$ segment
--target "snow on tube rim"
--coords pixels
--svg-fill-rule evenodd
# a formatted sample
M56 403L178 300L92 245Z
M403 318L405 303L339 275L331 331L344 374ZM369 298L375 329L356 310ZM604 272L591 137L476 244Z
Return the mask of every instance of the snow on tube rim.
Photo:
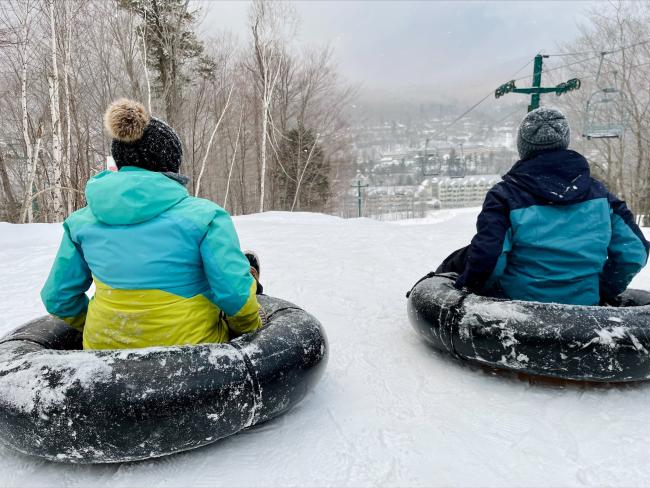
M621 307L585 306L504 300L479 296L453 287L454 276L430 273L416 283L409 294L407 307L410 323L422 338L436 348L461 360L494 368L515 371L533 375L588 382L630 382L650 379L650 292L639 290L628 290L620 297Z
M25 324L0 339L0 442L22 453L67 463L107 463L133 461L163 456L203 446L280 415L299 403L322 377L328 358L327 338L319 321L300 308L284 300L260 295L259 302L268 321L262 329L227 343L136 349L93 351L80 351L81 334L60 320L47 316Z

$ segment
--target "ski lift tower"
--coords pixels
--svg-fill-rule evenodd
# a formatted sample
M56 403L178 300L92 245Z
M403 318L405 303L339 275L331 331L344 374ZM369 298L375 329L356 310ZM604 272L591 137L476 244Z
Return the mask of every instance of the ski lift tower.
M547 55L537 54L534 59L534 67L532 84L530 88L517 88L514 79L502 85L495 90L495 98L499 98L509 93L518 93L531 95L531 101L528 107L528 112L539 108L541 94L548 93L554 93L559 96L570 91L576 90L580 88L581 84L580 80L576 78L571 79L554 87L542 87L541 83L543 67L543 59L548 57Z
M362 206L363 196L362 189L367 188L370 184L362 184L361 180L362 178L360 174L357 174L357 182L354 186L353 184L352 187L357 189L358 218L362 218Z

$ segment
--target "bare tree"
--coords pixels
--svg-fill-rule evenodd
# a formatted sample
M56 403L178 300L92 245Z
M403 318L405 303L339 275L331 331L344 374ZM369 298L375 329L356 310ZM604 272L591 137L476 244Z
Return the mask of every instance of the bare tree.
M328 184L337 161L348 161L342 155L347 145L342 121L347 89L336 79L334 66L320 50L296 54L292 42L297 22L292 5L258 0L251 7L249 39L242 44L229 32L221 32L208 39L200 36L193 3L183 0L7 0L0 2L0 141L3 152L0 186L0 204L5 218L26 222L59 221L85 204L83 189L89 178L104 169L111 143L102 130L101 115L111 101L123 95L145 102L154 116L162 114L183 140L184 170L192 179L190 193L224 203L233 214L269 209L324 209L327 197L319 191ZM302 144L307 149L299 154L287 150L292 132L301 127L295 148ZM318 134L316 142L304 134Z
M196 185L195 196L199 196L201 181L205 170L206 164L214 138L225 115L229 107L230 101L234 87L234 83L230 89L225 104L221 113L216 123L208 141L207 147L205 151L205 155L202 162L200 171L197 180Z
M28 60L28 50L30 42L32 15L34 8L33 4L29 0L22 5L22 12L20 12L16 2L9 3L8 7L12 9L18 20L18 26L20 30L20 39L17 44L20 64L20 73L22 125L22 133L27 162L27 178L28 184L25 190L25 194L21 212L21 222L25 222L25 216L31 223L33 220L33 215L31 203L31 197L33 190L33 185L35 174L35 163L37 159L34 154L29 127L29 118L27 106ZM40 147L40 137L38 145Z
M15 221L15 215L18 209L18 205L7 170L3 153L2 148L0 148L0 187L4 195L6 203L6 208L5 212L7 216L7 220L11 221Z
M568 109L574 126L575 145L585 152L593 166L597 176L605 180L611 190L627 200L629 205L640 214L650 213L650 146L647 134L650 127L650 45L647 41L650 18L647 4L616 1L592 10L589 16L590 22L582 27L582 34L576 41L565 46L566 53L578 52L568 56L572 76L578 76L582 81L582 87L579 92L558 100L558 104ZM613 139L580 139L580 129L601 117L607 124L613 113L614 120L610 123L622 123L626 126L622 137ZM602 90L614 90L621 95L610 95L611 101L603 105L597 105L595 111L586 112L587 100L604 98ZM557 81L558 77L567 74L554 72L552 80ZM600 107L608 113L599 114Z
M240 115L236 139L235 139L232 157L228 174L226 187L223 204L223 208L226 209L228 200L230 185L234 166L236 159L237 151L239 147L239 144L244 115L243 106L240 111Z
M295 34L295 12L288 4L271 2L267 0L253 0L249 14L249 21L252 35L255 64L251 70L255 75L261 111L260 138L260 188L259 211L263 213L265 204L265 190L267 167L267 148L269 117L273 97L281 71L287 41Z
M48 78L51 120L52 140L52 156L53 174L54 176L52 193L53 197L53 216L58 221L63 220L65 214L63 189L63 177L65 173L63 166L63 162L61 142L61 126L59 92L59 77L57 56L57 29L55 11L55 0L48 0L48 4L50 24L51 66L51 71Z

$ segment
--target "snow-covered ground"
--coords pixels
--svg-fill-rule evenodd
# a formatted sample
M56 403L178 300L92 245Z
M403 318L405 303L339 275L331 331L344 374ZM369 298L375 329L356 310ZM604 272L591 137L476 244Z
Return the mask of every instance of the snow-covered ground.
M407 323L405 293L415 280L433 268L452 250L467 243L473 233L476 210L439 211L433 218L398 223L382 223L364 219L346 220L320 215L271 213L235 218L243 246L256 249L262 260L262 279L266 292L298 303L320 319L328 332L331 350L329 365L322 382L300 406L281 418L202 449L160 459L123 465L77 466L54 464L0 448L0 486L196 486L577 486L650 485L650 385L613 387L557 386L530 383L511 376L495 375L458 363L424 345ZM0 334L45 312L37 295L59 243L60 225L0 225ZM650 288L650 271L644 271L633 285Z

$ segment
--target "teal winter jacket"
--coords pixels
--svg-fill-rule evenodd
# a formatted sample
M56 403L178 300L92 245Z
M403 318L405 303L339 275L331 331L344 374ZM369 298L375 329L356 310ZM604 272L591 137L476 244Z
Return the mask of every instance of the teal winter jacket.
M648 256L648 243L627 206L608 191L604 185L591 177L587 160L577 152L562 149L542 152L517 163L498 185L492 188L486 198L477 222L477 231L468 252L464 273L458 278L456 285L481 293L519 300L587 305L596 305L602 300L610 300L624 291L634 276L645 266Z
M65 221L63 239L41 296L48 312L83 330L84 348L107 349L173 345L228 341L231 337L256 330L261 324L255 284L248 261L240 249L238 237L230 217L224 209L207 200L191 197L182 185L162 174L133 167L124 167L118 172L104 171L89 181L86 190L88 206L74 213ZM94 281L95 296L89 301L86 292Z

